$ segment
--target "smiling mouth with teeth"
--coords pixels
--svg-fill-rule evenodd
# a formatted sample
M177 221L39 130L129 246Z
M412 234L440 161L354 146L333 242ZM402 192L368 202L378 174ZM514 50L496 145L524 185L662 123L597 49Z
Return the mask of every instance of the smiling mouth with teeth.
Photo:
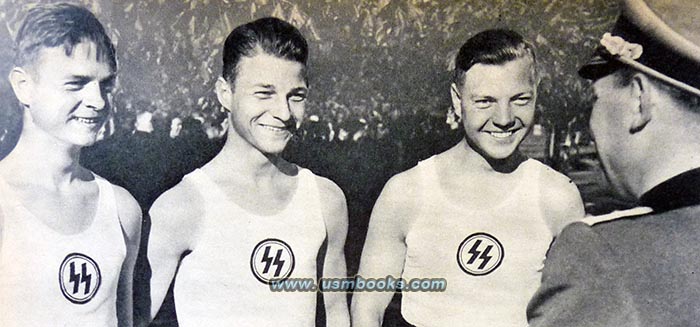
M291 133L292 131L289 127L285 126L275 126L271 125L259 124L259 126L269 131L275 132L278 133Z
M280 127L268 125L260 124L259 126L263 127L264 129L278 133L289 133L290 131L288 128L284 127Z
M501 132L487 132L487 133L496 138L505 138L509 137L514 134L517 130L511 130L513 131Z
M102 122L102 118L100 117L89 118L83 117L76 117L75 119L80 122L86 124L98 124Z

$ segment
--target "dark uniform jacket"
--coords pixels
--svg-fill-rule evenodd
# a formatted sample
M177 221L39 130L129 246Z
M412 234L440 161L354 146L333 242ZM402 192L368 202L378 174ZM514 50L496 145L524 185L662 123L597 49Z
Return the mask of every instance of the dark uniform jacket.
M653 188L640 199L640 204L652 208L653 212L647 214L623 217L591 225L581 222L569 225L554 242L548 253L543 272L542 283L528 307L528 319L531 326L700 326L700 168L683 173Z

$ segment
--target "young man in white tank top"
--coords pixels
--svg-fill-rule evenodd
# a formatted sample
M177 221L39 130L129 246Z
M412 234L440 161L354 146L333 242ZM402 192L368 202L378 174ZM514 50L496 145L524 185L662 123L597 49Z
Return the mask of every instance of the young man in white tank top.
M9 75L11 86L22 108L21 134L15 147L0 163L0 326L132 326L132 277L138 246L141 222L141 211L137 203L127 191L111 184L80 165L79 154L82 147L92 145L110 113L108 96L114 83L116 68L115 50L103 27L93 14L84 8L68 4L42 5L30 10L17 33L15 65Z
M570 221L582 218L584 214L581 198L575 185L566 177L536 161L525 157L517 149L534 122L538 80L534 52L521 36L510 30L487 30L474 36L463 45L456 59L451 93L454 113L461 120L465 133L464 139L452 148L422 162L417 166L392 178L385 187L373 210L359 272L364 279L388 276L403 277L408 284L413 278L445 278L447 288L442 292L402 291L402 315L409 323L419 326L526 326L525 307L540 281L539 272L549 245L555 235ZM380 326L387 306L393 296L392 292L356 292L352 304L353 326Z
M343 249L347 231L347 209L343 193L334 183L284 160L280 155L302 122L308 90L306 79L307 44L300 32L290 24L275 18L264 18L240 26L233 30L224 44L222 77L215 83L218 100L228 112L228 136L223 149L212 161L185 177L183 181L157 199L150 211L152 222L148 252L151 269L152 316L156 314L174 277L174 298L179 326L315 326L316 292L271 292L270 283L291 278L317 278L316 261L323 244L327 243L322 271L323 277L346 277L346 265ZM324 293L327 326L349 326L348 306L345 293Z

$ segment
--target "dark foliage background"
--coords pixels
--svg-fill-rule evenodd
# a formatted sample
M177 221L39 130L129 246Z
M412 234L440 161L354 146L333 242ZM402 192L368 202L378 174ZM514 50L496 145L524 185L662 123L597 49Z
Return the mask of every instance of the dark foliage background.
M371 207L387 178L452 145L462 136L445 123L449 102L450 62L461 44L472 35L486 28L503 27L517 30L536 46L543 78L538 103L543 134L529 145L530 153L561 169L573 169L567 163L568 153L562 149L576 131L586 145L586 110L590 105L586 82L576 76L576 68L586 60L597 40L611 24L617 9L614 0L474 0L451 1L429 0L146 0L83 0L78 2L91 9L106 26L117 46L120 68L113 106L115 111L112 135L87 152L84 163L114 182L130 189L146 209L159 193L176 182L183 174L206 161L222 142L218 136L204 137L178 145L167 143L167 131L172 117L197 118L203 128L215 129L224 118L213 92L214 81L220 73L221 49L224 38L237 25L263 16L278 16L298 26L309 41L311 55L309 64L311 92L304 128L285 154L290 159L336 181L346 193L351 219L347 246L349 274L356 272ZM11 68L12 38L27 8L46 1L0 0L0 72L6 75ZM17 135L18 109L6 79L0 79L0 156L10 150ZM131 136L136 115L146 111L152 113L155 130L151 139ZM596 177L589 177L578 186L595 185ZM600 194L587 195L589 201Z
M92 9L108 28L117 47L120 59L119 87L114 95L117 128L130 129L133 116L140 111L154 112L157 121L173 115L186 116L197 113L214 122L223 118L213 94L213 84L220 71L221 43L233 27L258 17L277 16L294 23L308 37L311 48L310 64L312 93L306 130L312 137L328 141L390 138L400 145L418 134L447 133L448 127L442 123L448 107L448 91L450 63L458 48L468 37L483 29L495 27L513 28L523 34L537 47L543 75L538 106L542 113L542 122L549 130L565 127L589 102L585 92L585 83L574 74L576 68L587 57L597 38L611 22L616 8L612 1L594 0L565 1L561 0L483 0L479 1L395 0L357 1L335 0L294 1L278 0L153 0L145 1L123 0L84 0L79 2ZM0 69L7 73L11 64L11 40L26 9L45 1L1 0L0 5L0 20L5 27L0 32ZM13 107L14 101L3 79L3 108ZM11 110L3 110L3 130L13 121ZM433 127L432 120L440 122Z

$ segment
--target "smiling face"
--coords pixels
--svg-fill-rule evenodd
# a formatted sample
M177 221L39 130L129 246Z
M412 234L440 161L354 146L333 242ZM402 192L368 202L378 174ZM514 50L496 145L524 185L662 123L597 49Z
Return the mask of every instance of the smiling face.
M452 99L456 114L462 119L463 125L468 143L476 151L488 159L505 159L512 155L529 131L533 123L535 111L536 93L536 82L531 58L523 57L500 65L478 64L471 67L466 73L462 85L452 84Z
M306 98L308 90L305 80L305 68L303 64L264 53L258 53L253 56L243 56L237 66L237 73L233 85L222 78L217 82L217 94L221 103L230 113L230 123L232 131L249 145L266 154L276 154L282 152L295 131L299 127L304 116Z
M88 146L94 143L100 130L109 114L107 97L113 86L115 75L108 63L98 60L95 43L87 41L75 45L71 54L67 56L63 47L45 48L40 51L36 62L25 67L14 69L10 76L16 95L28 110L24 124L24 129L30 129L53 138L63 144L82 146Z

